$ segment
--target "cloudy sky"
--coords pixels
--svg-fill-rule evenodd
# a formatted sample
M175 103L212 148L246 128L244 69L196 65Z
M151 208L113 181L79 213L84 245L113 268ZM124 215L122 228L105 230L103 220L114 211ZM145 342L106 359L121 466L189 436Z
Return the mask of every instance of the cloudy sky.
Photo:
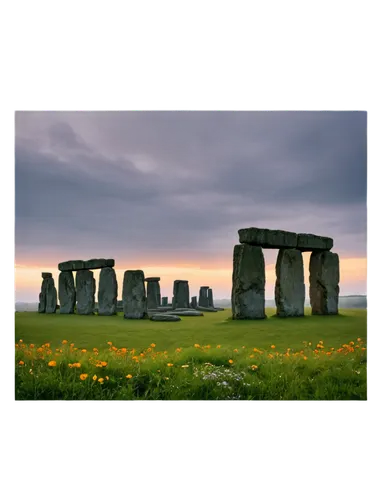
M57 263L66 259L116 258L117 279L121 285L125 269L143 269L146 275L161 276L162 295L171 296L173 279L189 279L191 295L197 295L200 285L212 285L215 298L230 298L233 247L238 241L238 229L252 226L312 233L334 237L334 249L341 258L341 294L366 293L366 114L357 112L16 112L16 301L38 301L42 271L51 271L58 278ZM267 298L273 297L276 250L266 250ZM305 254L305 275L308 281L308 254Z

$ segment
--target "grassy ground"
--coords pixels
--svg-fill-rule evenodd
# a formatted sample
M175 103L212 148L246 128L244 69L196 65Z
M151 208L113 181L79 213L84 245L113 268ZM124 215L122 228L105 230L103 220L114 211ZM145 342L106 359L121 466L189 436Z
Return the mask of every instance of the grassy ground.
M324 317L311 316L308 309L304 318L279 319L273 316L274 310L268 309L268 319L263 321L231 321L229 310L215 313L206 313L204 317L184 317L179 323L160 323L147 320L124 320L121 315L114 317L54 315L40 315L36 313L16 313L16 399L366 399L366 310L342 310L340 316Z

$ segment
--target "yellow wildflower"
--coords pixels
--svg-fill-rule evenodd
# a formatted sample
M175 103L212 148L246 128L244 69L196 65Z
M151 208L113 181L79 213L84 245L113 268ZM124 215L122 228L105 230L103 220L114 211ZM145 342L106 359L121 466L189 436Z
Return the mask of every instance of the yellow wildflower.
M221 345L217 345L217 348L220 349L221 347Z
M357 341L360 342L361 342L361 338L357 338Z
M88 351L86 349L82 349L81 351L82 353L86 353Z
M149 345L153 348L157 347L156 346L156 345L157 344L153 343Z
M254 371L258 369L258 366L256 365L251 365L251 369Z
M19 343L23 343L23 340L21 339L20 338Z
M49 366L51 367L55 367L56 365L56 361L53 360L49 362L48 365Z
M104 378L108 381L109 380L109 376L107 376Z
M24 361L20 360L18 364L22 366L23 365L25 364Z
M234 352L237 353L238 353L238 349L234 349Z
M127 351L127 349L125 348L121 348L121 351L124 353L128 352Z
M106 367L108 363L106 361L102 361L101 364L102 367Z
M200 345L196 343L197 344L194 344L195 349L196 348L200 348Z
M275 349L275 345L271 345L271 349Z
M81 374L80 375L80 379L84 381L88 376L88 374L83 373Z
M70 347L74 347L74 345L76 344L72 343L71 342Z
M230 358L228 362L231 364L232 364L235 362L231 359Z
M67 340L63 340L62 343L62 344L66 344L69 342Z
M125 378L130 379L134 377L130 374L129 374L125 376L127 377Z
M351 345L354 345L354 342L352 341L348 343Z
M305 360L307 360L307 357L305 356L302 358Z
M30 344L30 346L29 346L31 349L34 348L34 344Z
M179 352L177 353L181 352L182 349L180 348L176 348L176 352Z
M112 342L108 341L107 344L111 346L112 346Z
M94 375L93 378L94 381L98 380L97 379L97 375Z
M78 363L74 363L73 366L73 367L80 368L81 367L81 363L77 362Z
M167 364L168 367L172 367L174 365L171 363L167 363Z
M104 379L103 378L99 378L98 381L101 385L102 384L104 383Z

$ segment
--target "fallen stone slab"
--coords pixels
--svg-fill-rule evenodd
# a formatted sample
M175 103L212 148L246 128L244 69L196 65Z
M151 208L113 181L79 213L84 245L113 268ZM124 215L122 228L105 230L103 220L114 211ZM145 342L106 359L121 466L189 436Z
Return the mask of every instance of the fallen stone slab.
M193 310L179 311L174 310L169 313L164 313L171 315L169 314L180 316L204 316L202 312L195 310Z
M226 308L219 307L215 307L213 308L217 311L224 311L225 309Z
M201 306L197 306L195 309L198 311L211 312L217 312L217 309L215 308L205 307Z
M100 269L106 267L114 267L115 263L115 259L107 259L101 258L99 259L90 259L85 261L83 260L74 260L62 262L58 264L58 269L61 271L74 271L96 269Z
M305 233L299 233L297 236L297 248L301 251L312 251L319 250L323 251L327 250L327 251L332 249L334 243L332 238Z
M245 243L254 246L258 246L271 249L290 248L296 248L297 244L297 233L280 230L274 230L250 227L238 230L240 243Z
M153 321L161 321L172 322L181 321L181 319L179 316L170 314L155 314L151 316L150 315L150 320Z

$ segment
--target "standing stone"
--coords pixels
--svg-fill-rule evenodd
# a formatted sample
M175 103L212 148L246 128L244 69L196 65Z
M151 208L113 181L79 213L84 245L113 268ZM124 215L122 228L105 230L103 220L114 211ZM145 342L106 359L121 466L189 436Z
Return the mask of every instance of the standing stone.
M189 301L190 303L189 294L189 286L187 280L174 280L173 296L172 305L173 309L180 308L189 308L190 306Z
M296 249L280 249L278 254L276 266L275 300L277 309L277 316L283 317L304 316L305 288L304 281L303 260L301 251Z
M76 274L76 289L77 309L77 313L81 315L90 315L94 313L95 305L95 297L96 285L94 277L93 272L88 270L79 270Z
M320 252L312 252L310 259L309 272L310 270L310 301L313 315L334 315L338 314L339 280L340 280L339 265L339 259L338 254L326 251Z
M41 291L39 295L39 299L38 310L39 313L45 313L46 311L46 285L45 276L43 276L46 273L42 273L43 280L42 279Z
M47 314L52 314L56 312L57 306L57 291L54 283L54 279L52 277L44 279L43 284L45 287L45 305L46 303L45 312Z
M124 318L131 319L142 319L147 317L147 302L144 283L144 274L142 270L129 270L124 272L123 286L123 290L122 294L124 310Z
M98 304L98 314L108 316L117 314L117 304L118 286L116 277L116 273L112 267L106 267L101 269L99 279Z
M167 306L168 304L168 297L162 297L162 304L160 305L164 306Z
M209 307L208 298L208 291L209 287L207 286L201 286L200 288L198 305L202 307Z
M195 296L194 295L191 299L191 307L195 309L197 306L197 297Z
M60 271L58 286L59 290L58 292L59 296L60 310L60 314L73 314L76 301L76 294L73 275L72 271Z
M160 287L159 280L160 282L160 277L153 277L151 278L146 278L145 280L147 283L147 308L150 309L155 309L161 305L161 300Z
M213 298L213 291L210 287L208 290L208 307L212 307L212 308L214 307Z
M263 252L261 247L244 244L234 246L232 285L232 315L233 319L265 319L265 266Z

